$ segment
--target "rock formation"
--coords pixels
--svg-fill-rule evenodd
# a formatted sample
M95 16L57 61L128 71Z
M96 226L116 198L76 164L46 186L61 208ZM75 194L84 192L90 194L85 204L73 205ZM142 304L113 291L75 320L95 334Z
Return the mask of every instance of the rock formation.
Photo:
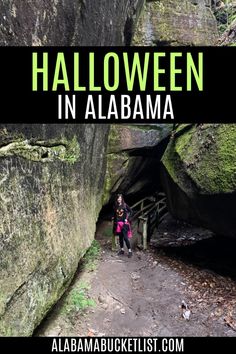
M114 193L121 192L128 196L140 196L155 191L158 185L157 179L159 174L158 161L163 150L160 144L169 136L173 124L157 124L152 126L138 125L140 126L115 125L111 126L109 137L106 178L104 196L104 203L109 201L109 199Z
M169 209L176 218L184 220L190 223L202 226L211 230L217 234L230 237L236 237L236 221L235 214L236 192L236 124L201 124L197 126L189 125L181 125L174 136L170 141L162 160L164 167L162 177L163 184L167 195Z
M0 8L1 17L0 22L0 45L48 45L52 46L87 45L95 46L106 45L120 45L129 42L130 32L144 1L142 0L121 0L117 1L103 0L43 0L26 0L22 1L14 0L9 1L0 1Z
M209 1L205 0L155 0L146 2L146 7L137 25L136 32L133 41L133 45L158 46L166 45L177 46L182 45L186 46L212 45L216 44L218 34L216 21L209 6Z
M158 183L154 181L159 175L159 162L163 149L161 145L169 135L172 127L168 125L156 125L148 128L143 126L111 126L110 136L108 125L33 125L0 125L0 212L1 218L0 235L0 336L27 336L32 334L35 328L64 292L73 277L79 261L90 245L94 237L97 218L103 204L108 202L112 194L121 191L130 196L154 190ZM216 23L207 0L163 0L148 2L135 34L134 28L144 0L44 0L0 1L0 45L78 46L83 45L97 46L130 44L133 35L135 45L214 45L217 36ZM205 226L219 233L234 237L236 228L234 215L235 197L235 149L236 127L232 126L206 125L188 128L184 134L181 129L171 141L163 159L163 181L168 197L170 210L176 217ZM107 152L108 134L109 143Z
M0 248L1 252L0 263L0 336L29 336L40 322L50 308L58 299L66 289L76 270L80 259L84 254L94 238L97 218L102 205L102 197L105 169L105 153L108 130L108 126L78 125L15 125L0 126L0 156L1 160L0 175L0 213L1 217L0 234Z

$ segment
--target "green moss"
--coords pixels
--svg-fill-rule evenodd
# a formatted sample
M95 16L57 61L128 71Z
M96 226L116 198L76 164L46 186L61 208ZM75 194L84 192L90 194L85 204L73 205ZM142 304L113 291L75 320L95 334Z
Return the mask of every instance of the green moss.
M194 175L197 182L202 184L205 190L216 193L224 192L225 193L229 193L236 190L236 153L235 155L236 147L236 126L232 124L233 125L224 125L222 124L217 127L214 132L215 134L215 143L213 144L211 149L208 149L209 152L199 161L199 167L196 171Z
M119 179L120 176L125 174L125 170L127 170L129 162L129 158L127 153L123 152L123 153L116 154L118 153L112 153L108 154L107 159L107 163L105 179L104 189L102 198L103 204L107 203L110 197L112 189L113 189L114 185Z
M176 146L176 151L178 154L179 155L185 154L186 153L186 149L188 149L192 150L193 146L191 145L191 141L193 130L192 128L191 131L186 132L180 139L177 139Z
M99 257L101 254L101 247L98 241L94 240L93 241L90 247L86 253L82 261L83 268L87 270L88 271L94 271L97 267L97 261Z
M185 129L190 124L182 124L177 127L175 135L171 138L164 155L163 154L162 161L163 163L168 171L168 172L172 178L176 183L179 183L182 177L182 173L178 173L181 163L180 157L181 153L186 151L186 147L189 146L192 134L192 129L186 133L185 132L182 136L181 132L181 131ZM181 134L180 136L177 135Z
M165 152L162 158L162 162L167 170L172 179L177 183L178 181L178 177L176 173L176 169L175 164L176 164L176 160L178 157L175 151L175 144L173 138L172 138L169 143Z
M189 130L176 138L172 138L162 160L168 172L174 181L185 191L188 187L188 183L192 183L203 193L229 193L236 190L236 124L228 125L206 124L197 127L193 127Z
M14 336L14 333L12 329L1 320L1 317L0 320L0 333L3 338L3 336L6 337L10 337Z
M34 329L42 320L44 316L61 296L64 292L71 280L72 276L65 279L61 272L61 267L59 263L50 274L49 276L41 271L36 272L21 286L22 292L16 291L10 295L10 302L9 299L9 294L5 291L5 307L4 312L0 318L0 336L28 336L32 334ZM28 321L25 321L27 317Z
M70 291L67 297L66 301L63 306L62 310L63 314L72 318L80 313L80 314L84 312L87 308L96 306L96 302L91 298L90 298L88 294L88 289L89 291L90 287L87 283L81 282L79 284Z
M118 129L117 130L117 125L111 125L109 133L108 144L108 152L113 152L113 150L117 147L117 143L119 146L120 137L120 133Z
M24 158L28 160L42 162L49 162L55 160L59 160L70 163L75 163L79 159L80 153L80 146L75 135L72 140L67 140L63 139L59 141L33 141L25 140L25 138L20 137L16 140L9 142L5 145L0 148L0 157L15 156L19 156Z
M218 34L217 32L216 21L210 9L204 6L200 3L197 5L193 4L190 0L155 0L147 2L145 13L140 17L136 32L134 36L133 45L147 45L151 46L160 44L165 45L177 46L182 45L213 45L216 41ZM189 26L189 18L191 18L191 23Z
M65 154L64 157L65 161L69 162L67 163L72 163L72 164L76 162L79 158L80 154L80 147L77 139L75 135L72 140L67 141Z

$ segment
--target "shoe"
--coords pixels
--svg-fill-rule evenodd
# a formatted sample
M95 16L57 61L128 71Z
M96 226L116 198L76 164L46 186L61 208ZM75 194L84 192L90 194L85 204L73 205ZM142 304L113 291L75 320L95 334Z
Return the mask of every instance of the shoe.
M124 250L119 250L118 255L124 255Z
M128 258L131 258L132 256L132 252L128 252Z

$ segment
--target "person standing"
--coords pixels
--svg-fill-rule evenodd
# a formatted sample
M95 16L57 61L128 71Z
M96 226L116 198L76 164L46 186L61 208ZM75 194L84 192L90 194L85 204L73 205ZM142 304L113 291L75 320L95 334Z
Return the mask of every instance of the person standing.
M113 234L115 235L119 235L119 239L120 249L118 253L118 255L124 255L124 241L126 245L128 250L128 257L131 258L132 256L132 252L130 243L129 239L132 235L129 219L132 212L131 208L125 203L124 199L122 194L117 194L115 202L113 208L113 218L114 222L113 227Z

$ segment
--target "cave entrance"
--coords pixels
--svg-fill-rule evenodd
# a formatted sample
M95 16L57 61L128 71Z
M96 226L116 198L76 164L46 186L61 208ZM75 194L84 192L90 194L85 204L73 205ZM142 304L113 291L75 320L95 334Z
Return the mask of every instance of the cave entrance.
M149 148L144 148L129 150L128 155L132 158L137 158L137 164L134 164L135 168L132 172L132 176L127 176L122 184L120 184L118 189L112 191L110 201L102 208L98 222L98 227L102 222L107 239L107 247L111 248L112 230L112 226L111 217L113 204L116 193L122 193L125 197L126 202L134 209L134 219L132 226L137 235L137 244L142 248L146 247L142 237L143 231L146 227L147 242L151 248L155 249L157 253L161 252L169 257L188 264L213 272L236 279L236 263L234 255L235 241L227 238L218 236L209 230L174 219L168 212L166 202L162 205L164 208L164 215L162 216L156 204L162 197L165 198L163 191L160 175L161 163L161 158L166 148L169 138L169 136L156 146ZM99 231L96 236L99 240Z
M101 210L97 225L97 232L96 237L99 238L101 231L111 239L106 241L111 243L112 250L118 250L118 241L113 234L113 224L111 220L113 212L113 206L115 199L117 193L122 193L127 204L131 207L132 211L131 224L133 236L131 243L133 248L138 246L139 249L146 249L151 239L152 235L167 213L166 198L162 186L160 175L161 163L161 159L169 140L169 136L159 142L157 146L134 149L126 151L131 162L131 167L122 182L116 182L112 188L110 200Z

